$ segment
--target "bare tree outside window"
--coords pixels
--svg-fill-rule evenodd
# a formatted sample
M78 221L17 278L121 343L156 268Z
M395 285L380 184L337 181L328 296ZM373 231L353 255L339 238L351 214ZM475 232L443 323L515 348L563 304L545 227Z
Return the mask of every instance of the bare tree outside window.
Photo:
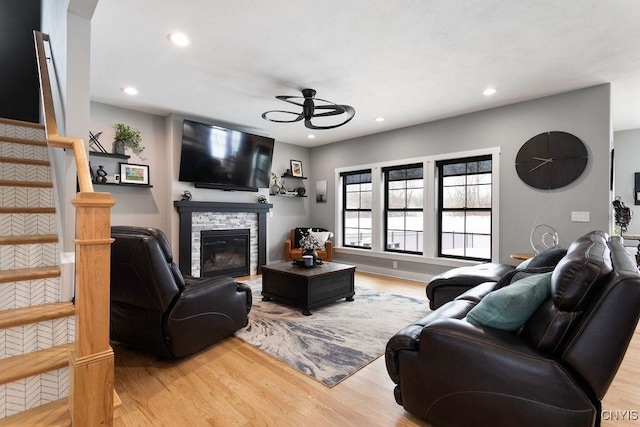
M491 260L491 238L492 234L491 225L492 191L492 163L491 156L478 157L437 162L436 166L438 171L440 198L439 202L440 222L439 256L444 256L467 259L484 260Z

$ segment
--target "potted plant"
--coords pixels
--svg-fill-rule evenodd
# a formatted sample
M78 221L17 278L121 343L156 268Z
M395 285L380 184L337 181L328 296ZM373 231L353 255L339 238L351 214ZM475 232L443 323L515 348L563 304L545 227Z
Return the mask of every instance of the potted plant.
M139 130L135 129L128 125L120 123L117 123L113 125L115 132L113 147L113 153L125 155L125 148L128 147L132 149L136 155L140 153L146 148L141 145L141 134Z

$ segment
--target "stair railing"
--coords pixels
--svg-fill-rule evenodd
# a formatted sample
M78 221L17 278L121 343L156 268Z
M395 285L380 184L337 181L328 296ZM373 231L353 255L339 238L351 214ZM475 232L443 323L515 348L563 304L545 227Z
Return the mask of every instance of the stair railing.
M58 136L58 132L44 41L49 41L48 35L34 30L34 38L40 83L42 105L48 146L73 150L80 190L71 202L76 207L76 252L75 275L75 347L70 357L69 398L69 411L73 425L81 426L92 425L113 425L114 374L114 355L109 343L110 261L110 246L113 241L110 236L110 208L116 204L109 193L94 192L83 139Z

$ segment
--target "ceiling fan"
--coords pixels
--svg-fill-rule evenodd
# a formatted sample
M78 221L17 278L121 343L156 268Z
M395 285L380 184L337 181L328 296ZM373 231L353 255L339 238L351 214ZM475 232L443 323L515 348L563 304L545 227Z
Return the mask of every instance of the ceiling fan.
M351 106L345 105L339 105L329 101L315 97L316 91L312 89L302 89L302 96L276 96L276 98L294 105L302 107L302 112L300 113L282 110L271 110L263 113L262 118L266 120L278 123L292 123L304 119L304 123L307 128L314 129L332 129L343 125L350 121L355 115L355 110ZM338 115L347 114L347 119L338 124L327 126L316 126L310 121L314 118L319 117L339 116ZM268 115L274 113L295 115L296 117L290 120L284 120L269 118ZM316 102L326 103L316 106ZM297 100L304 100L303 102Z

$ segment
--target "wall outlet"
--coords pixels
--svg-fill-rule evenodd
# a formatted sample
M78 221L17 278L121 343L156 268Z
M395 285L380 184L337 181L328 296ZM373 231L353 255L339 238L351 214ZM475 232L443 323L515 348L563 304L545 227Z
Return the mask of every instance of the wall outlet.
M574 222L590 222L590 212L572 212L571 215L571 221Z
M397 269L398 268L398 264L397 261L393 261L392 265L394 269Z

